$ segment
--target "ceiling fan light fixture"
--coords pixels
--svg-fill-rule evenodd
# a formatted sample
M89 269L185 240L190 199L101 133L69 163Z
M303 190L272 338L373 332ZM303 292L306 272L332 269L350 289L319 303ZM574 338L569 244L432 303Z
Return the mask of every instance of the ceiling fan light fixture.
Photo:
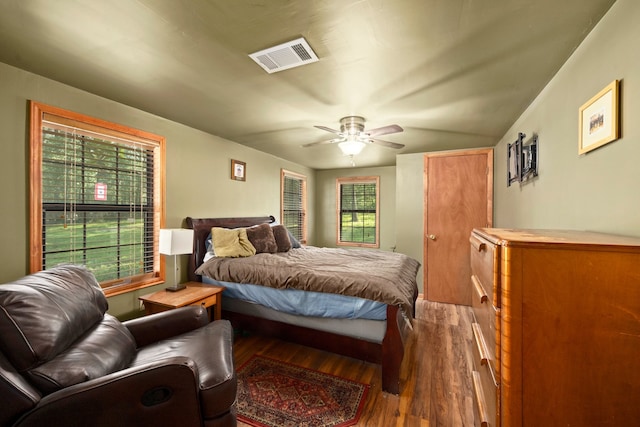
M340 143L338 145L344 155L348 155L351 156L359 154L362 150L366 144L362 142L355 139L349 138L348 140Z
M389 148L400 149L404 147L403 144L377 139L377 136L395 133L403 131L402 127L395 124L376 128L365 131L365 119L360 116L347 116L340 119L340 130L317 125L313 127L338 135L338 138L305 144L302 147L310 147L318 145L331 144L337 143L343 154L352 157L360 153L366 144L372 144Z

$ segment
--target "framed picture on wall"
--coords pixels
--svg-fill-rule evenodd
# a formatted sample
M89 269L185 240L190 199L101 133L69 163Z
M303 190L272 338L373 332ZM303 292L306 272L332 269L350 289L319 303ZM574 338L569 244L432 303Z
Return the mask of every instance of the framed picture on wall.
M507 145L507 186L509 186L515 182L519 182L521 177L521 157L522 143L524 136L523 132L518 134L518 139L512 143Z
M619 121L619 80L614 80L597 94L579 108L579 154L583 154L615 140L620 137Z
M239 181L246 181L246 163L236 160L231 159L231 179Z

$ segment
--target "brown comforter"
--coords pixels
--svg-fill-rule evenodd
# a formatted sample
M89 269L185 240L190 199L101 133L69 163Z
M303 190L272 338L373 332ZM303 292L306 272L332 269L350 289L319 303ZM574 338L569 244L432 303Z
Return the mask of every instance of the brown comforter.
M408 318L412 318L414 297L417 292L416 276L420 264L414 259L402 254L382 251L307 247L300 249L293 249L285 253L267 254L263 253L243 258L213 258L199 267L195 273L221 281L261 285L281 289L292 288L311 291L341 294L373 300L400 307Z

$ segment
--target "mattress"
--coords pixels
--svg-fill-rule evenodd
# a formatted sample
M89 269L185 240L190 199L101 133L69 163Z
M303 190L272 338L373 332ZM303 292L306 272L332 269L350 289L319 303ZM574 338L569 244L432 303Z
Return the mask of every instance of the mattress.
M201 280L205 283L227 287L223 293L223 298L232 298L262 305L279 312L308 317L350 319L386 320L386 304L379 302L345 295L290 289L278 289L252 284L240 284L223 281L219 281L203 276Z
M223 310L252 316L307 328L315 330L322 331L354 338L379 344L382 344L386 331L386 320L352 319L343 319L300 316L279 311L254 303L227 297L223 294L222 303Z

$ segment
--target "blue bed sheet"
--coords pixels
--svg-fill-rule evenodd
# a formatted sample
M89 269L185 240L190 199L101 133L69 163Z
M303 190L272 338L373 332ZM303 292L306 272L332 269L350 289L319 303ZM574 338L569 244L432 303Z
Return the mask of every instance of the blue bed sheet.
M222 297L234 298L260 304L279 311L303 316L359 319L386 320L386 304L370 300L344 295L305 291L294 289L278 289L252 284L241 284L219 281L203 276L202 282L226 287Z

